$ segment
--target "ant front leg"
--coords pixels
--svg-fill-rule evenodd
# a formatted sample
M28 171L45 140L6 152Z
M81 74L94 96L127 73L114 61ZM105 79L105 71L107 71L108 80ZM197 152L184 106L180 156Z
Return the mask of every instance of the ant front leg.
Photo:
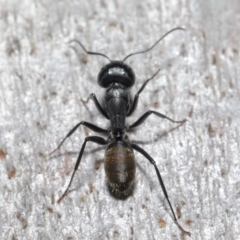
M89 99L92 99L93 100L95 105L98 110L105 118L109 120L109 117L107 113L102 107L99 102L95 94L93 93L91 93L86 102L88 102Z
M105 145L109 142L103 138L96 136L88 136L90 137L86 137L84 142L79 153L79 155L75 165L74 170L73 172L69 183L68 186L63 194L59 199L57 202L59 204L62 200L67 194L68 192L74 177L75 173L79 166L84 150L87 142L90 141L96 143L100 145Z
M172 122L174 123L178 123L182 124L187 121L186 120L186 119L180 121L176 121L170 118L165 115L155 111L150 110L148 111L144 114L134 123L127 128L130 129L137 127L143 123L151 114L154 114L159 117L167 119Z
M71 136L76 130L80 125L83 125L87 127L93 131L99 133L103 133L107 134L108 132L108 130L100 128L101 127L95 126L95 125L88 122L82 121L80 122L70 130L63 140L61 142L56 149L52 151L49 155L51 155L55 152L60 149L60 148L67 138Z
M148 159L150 163L154 166L159 182L165 197L166 198L171 210L174 220L176 224L183 233L189 236L191 235L191 233L186 231L180 226L178 222L175 214L173 210L172 205L169 199L165 186L159 171L155 161L154 160L146 151L137 145L135 144L131 144L131 147L135 150L142 154L144 157Z
M146 80L145 81L142 86L139 90L135 96L132 104L127 114L127 116L130 116L135 110L138 104L138 101L140 93L142 92L149 81L151 80L159 73L160 69L158 69L158 71L150 78Z

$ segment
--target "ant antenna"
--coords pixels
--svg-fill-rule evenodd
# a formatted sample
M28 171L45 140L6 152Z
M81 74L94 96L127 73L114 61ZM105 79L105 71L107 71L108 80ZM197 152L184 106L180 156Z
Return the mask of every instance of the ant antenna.
M123 62L128 58L134 55L135 55L148 52L149 51L155 47L159 42L169 34L174 31L179 30L184 30L185 32L185 29L180 27L176 27L178 28L174 28L169 31L166 33L158 40L149 48L141 51L134 52L128 55L124 58L122 62Z
M109 57L104 54L96 52L87 51L86 49L81 42L75 39L72 40L68 42L69 44L73 42L74 42L78 43L87 54L92 55L97 55L102 56L106 58L111 62L113 61L109 58Z

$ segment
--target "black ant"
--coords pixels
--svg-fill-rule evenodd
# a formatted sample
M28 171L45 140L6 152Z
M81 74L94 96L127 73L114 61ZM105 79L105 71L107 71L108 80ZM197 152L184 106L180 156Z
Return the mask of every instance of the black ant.
M110 120L111 125L109 129L103 129L91 123L83 121L80 122L72 129L69 132L59 145L51 154L60 148L66 139L72 135L80 125L83 125L97 133L107 134L108 138L107 139L97 136L90 136L86 137L79 154L68 187L58 201L58 203L67 195L76 171L78 168L87 142L93 142L102 145L107 145L104 163L105 171L107 176L108 184L113 194L121 198L129 196L132 192L134 182L136 167L135 159L133 150L137 151L147 158L154 167L161 187L165 197L170 207L175 222L184 233L189 235L178 223L161 176L155 161L147 152L136 144L130 142L126 133L125 132L139 126L152 114L153 114L161 118L165 118L174 123L178 123L182 124L187 120L176 121L158 112L150 110L144 114L134 123L129 126L126 126L125 121L126 117L130 116L135 110L138 104L139 95L144 89L149 81L153 79L158 73L160 69L150 78L145 81L140 89L137 93L132 101L130 93L130 88L135 84L135 75L131 67L124 63L126 59L134 55L147 52L157 45L160 41L170 33L176 30L186 30L179 27L171 30L164 35L151 47L145 50L132 53L128 55L121 61L113 61L108 57L102 53L87 51L80 41L75 40L69 41L78 43L87 54L92 55L97 55L102 56L108 59L110 63L104 66L98 75L98 83L101 87L106 88L104 99L104 106L101 106L94 93L90 94L89 99L93 100L98 110L106 119Z

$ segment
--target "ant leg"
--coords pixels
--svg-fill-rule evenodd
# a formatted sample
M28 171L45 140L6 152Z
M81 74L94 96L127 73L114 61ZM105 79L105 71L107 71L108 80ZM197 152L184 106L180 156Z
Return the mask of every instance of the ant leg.
M107 119L109 119L109 117L107 113L102 107L98 101L96 95L93 93L91 93L86 102L88 102L89 99L92 99L93 100L96 107L101 114Z
M76 130L80 125L83 125L87 127L95 132L100 133L108 133L108 130L104 129L101 128L92 124L87 122L82 121L80 122L70 130L63 140L61 142L56 149L52 151L49 155L51 155L55 152L60 149L60 148L67 138L71 136Z
M190 232L185 231L179 224L177 220L176 216L174 212L170 201L164 184L161 176L157 166L156 167L156 163L152 157L143 149L137 145L135 144L131 144L131 147L140 153L146 158L148 159L150 163L154 166L159 182L165 197L166 198L169 205L176 224L183 233L189 235L189 236L191 235Z
M140 153L149 160L149 161L155 168L156 174L157 172L158 179L160 184L165 197L167 200L169 205L175 221L177 221L177 219L174 212L171 204L165 187L159 171L156 165L156 163L153 159L145 150L141 148L137 145L135 144L131 144L131 147Z
M186 122L186 119L180 121L176 121L170 118L165 115L155 111L150 110L148 111L144 114L134 123L127 128L130 129L131 129L136 127L140 125L152 114L154 114L159 117L168 119L170 121L174 123L179 123L184 124L182 123Z
M59 204L62 200L67 194L68 192L74 177L75 173L79 166L84 150L87 142L90 141L96 143L100 145L105 145L109 142L108 141L101 137L95 136L88 136L90 137L86 137L84 142L79 153L79 155L76 162L73 173L72 174L70 181L68 185L68 186L63 194L59 199L57 202Z
M127 114L127 116L130 116L135 110L138 104L138 101L140 93L142 92L149 81L151 80L159 73L160 69L158 69L158 71L150 78L146 80L145 81L142 86L139 90L135 96L132 104Z

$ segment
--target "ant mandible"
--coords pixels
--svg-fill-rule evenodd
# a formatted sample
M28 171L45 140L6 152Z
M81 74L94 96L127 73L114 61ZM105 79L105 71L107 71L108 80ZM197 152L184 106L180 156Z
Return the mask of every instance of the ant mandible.
M103 67L98 75L98 83L100 87L106 88L104 99L104 106L101 106L95 94L90 94L89 99L93 100L95 105L98 110L106 119L110 120L111 125L109 129L104 129L88 122L82 121L72 128L56 149L51 154L58 150L69 136L70 137L82 124L96 133L108 134L108 138L107 139L97 136L90 136L86 137L80 151L68 186L63 194L58 201L58 203L67 195L75 174L78 168L87 142L93 142L102 145L107 145L104 162L104 166L107 177L109 187L114 194L120 198L129 196L132 191L134 183L136 167L134 154L133 150L135 150L143 155L154 166L160 185L169 205L176 224L183 232L189 235L178 223L161 176L155 161L145 150L136 144L130 142L126 133L126 131L134 129L140 125L152 114L153 114L161 118L165 118L174 123L178 123L182 124L187 120L176 121L158 112L150 110L141 116L137 121L127 127L125 121L126 117L130 116L135 110L138 104L139 95L144 89L149 81L153 79L158 73L160 69L150 78L144 81L143 85L137 93L132 101L130 93L130 88L135 84L135 75L131 67L124 63L126 59L134 55L147 52L153 48L165 37L170 33L177 30L186 30L180 27L178 27L169 31L158 40L154 45L147 49L129 54L121 61L113 61L108 57L102 53L87 51L80 41L75 40L71 40L70 43L74 42L78 43L87 54L92 55L98 55L106 58L111 62Z

